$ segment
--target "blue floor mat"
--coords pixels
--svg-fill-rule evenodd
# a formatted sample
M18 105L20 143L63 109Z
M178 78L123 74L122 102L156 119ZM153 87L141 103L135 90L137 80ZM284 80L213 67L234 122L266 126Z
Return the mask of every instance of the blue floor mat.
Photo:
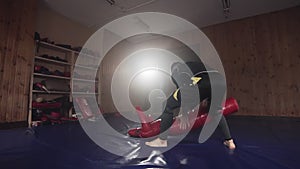
M192 131L177 145L167 152L161 153L159 148L150 152L148 157L144 158L130 158L112 154L103 149L93 142L85 133L78 122L74 122L60 125L50 125L40 126L33 129L34 133L29 133L27 128L23 128L6 130L0 130L0 166L4 169L101 169L119 168L124 169L158 168L183 169L187 168L216 169L263 169L267 168L274 169L298 169L300 165L300 161L299 157L300 151L300 118L260 117L237 116L230 116L227 118L233 136L237 145L237 149L233 151L229 151L222 143L222 134L218 129L204 144L199 144L197 140L199 136L200 130ZM129 127L137 125L117 116L108 116L106 118L113 127L121 133L126 133Z

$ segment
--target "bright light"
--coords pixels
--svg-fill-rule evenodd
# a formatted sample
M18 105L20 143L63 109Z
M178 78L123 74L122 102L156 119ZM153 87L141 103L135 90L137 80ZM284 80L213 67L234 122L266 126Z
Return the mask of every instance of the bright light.
M155 83L158 79L161 72L160 72L156 70L146 70L142 72L138 75L138 77L137 78L144 83Z

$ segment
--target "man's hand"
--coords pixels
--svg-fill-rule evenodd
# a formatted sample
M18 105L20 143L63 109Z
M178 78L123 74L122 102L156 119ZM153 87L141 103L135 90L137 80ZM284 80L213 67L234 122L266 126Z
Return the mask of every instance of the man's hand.
M180 129L183 130L184 130L190 127L190 123L189 120L188 115L182 115L179 117L180 121Z

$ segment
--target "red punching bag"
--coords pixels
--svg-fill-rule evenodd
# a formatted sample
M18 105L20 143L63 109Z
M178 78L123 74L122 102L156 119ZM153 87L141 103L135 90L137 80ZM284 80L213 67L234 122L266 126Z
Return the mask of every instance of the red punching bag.
M146 138L155 136L159 134L160 132L160 119L154 121L150 117L146 116L140 107L136 107L137 113L141 121L141 127L137 128L130 129L128 132L129 135L133 137L139 137ZM208 115L205 108L201 108L199 109L194 111L189 114L189 119L191 124L194 123L190 128L184 129L180 129L180 120L177 118L175 118L173 123L171 127L170 128L170 134L172 135L176 135L181 134L191 129L196 129L204 125L207 119ZM239 108L237 101L233 98L229 98L227 99L226 99L224 107L223 107L221 112L222 112L224 116L237 112ZM191 118L195 116L191 114L194 112L198 112L196 119Z

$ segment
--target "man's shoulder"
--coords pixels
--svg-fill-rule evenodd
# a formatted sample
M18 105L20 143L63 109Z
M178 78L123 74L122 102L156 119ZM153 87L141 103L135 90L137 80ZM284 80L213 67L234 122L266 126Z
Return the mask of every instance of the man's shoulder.
M195 74L202 71L207 71L207 69L210 69L201 62L194 62L190 61L192 62L186 62L186 64L191 70L194 74Z

